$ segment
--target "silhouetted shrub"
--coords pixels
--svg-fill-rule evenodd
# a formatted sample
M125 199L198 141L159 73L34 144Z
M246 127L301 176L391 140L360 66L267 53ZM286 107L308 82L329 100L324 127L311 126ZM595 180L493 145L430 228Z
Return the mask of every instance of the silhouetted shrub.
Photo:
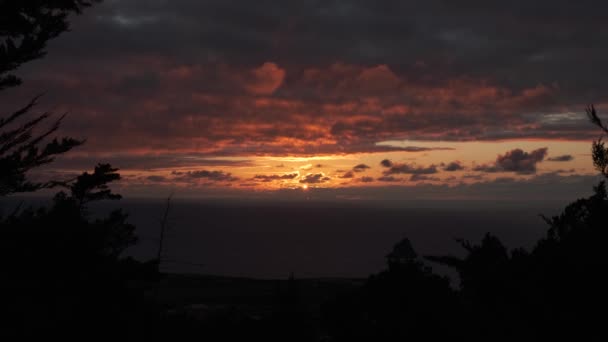
M447 278L437 276L419 260L409 241L405 239L396 245L392 252L387 257L388 269L378 274L370 276L363 287L351 293L345 294L325 304L323 313L325 329L334 341L377 341L453 339L460 335L458 320L458 299Z
M0 269L4 280L1 296L4 300L1 310L9 318L15 334L31 334L35 336L92 332L103 335L119 331L123 333L131 331L137 326L137 320L143 318L144 299L140 282L154 278L155 265L143 264L122 256L123 251L135 242L134 227L126 222L127 215L120 210L113 211L105 218L90 218L87 208L89 203L106 199L116 199L120 197L107 189L107 183L119 179L116 170L107 165L98 165L93 173L85 173L69 186L69 193L61 192L56 195L50 208L28 209L16 212L0 221L0 233L3 237L0 252Z
M0 91L12 87L18 86L22 81L13 72L23 64L45 56L46 43L69 29L68 16L73 13L80 13L86 7L97 1L75 0L30 1L16 0L2 0L0 4ZM26 174L31 170L53 161L55 156L62 154L83 143L84 141L68 137L52 139L49 143L45 140L55 133L65 115L61 116L47 128L39 127L52 116L47 112L27 118L40 97L35 97L31 102L21 108L0 118L0 196L21 192L29 192L55 185L55 181L33 182L27 179Z
M47 127L41 127L51 118L51 113L30 114L40 97L36 97L26 105L0 119L0 196L36 191L43 188L64 187L67 191L56 194L49 208L3 208L4 217L0 217L0 279L0 312L2 316L0 331L0 338L8 341L32 338L64 338L76 337L84 340L122 337L141 337L144 332L158 329L143 329L161 318L158 308L145 298L145 286L157 276L155 263L141 263L122 256L125 249L135 243L134 227L126 222L128 216L120 210L113 211L106 217L92 218L87 209L91 202L121 198L109 189L108 184L121 178L117 170L106 164L99 164L92 173L84 173L74 180L58 179L43 181L31 181L29 172L53 161L56 156L63 154L84 142L70 137L52 138L65 116L61 116ZM31 1L7 0L0 2L0 90L19 85L21 81L13 72L23 64L44 56L47 42L69 29L68 16L98 1L73 0Z
M460 289L453 292L446 279L433 274L429 268L423 265L407 239L399 242L387 257L388 269L369 278L362 289L347 293L327 303L324 309L324 323L330 339L337 341L431 340L442 339L476 341L512 341L571 340L602 341L607 339L603 312L608 305L608 254L606 250L608 238L608 197L604 180L595 187L592 195L569 204L560 215L544 219L549 226L547 233L529 252L521 248L510 251L498 238L488 233L478 245L461 239L460 243L467 253L463 258L451 256L427 256L427 260L443 264L455 269L459 275ZM608 179L608 151L602 139L593 142L592 153L594 166ZM589 118L608 135L608 129L598 117L592 105L587 111Z

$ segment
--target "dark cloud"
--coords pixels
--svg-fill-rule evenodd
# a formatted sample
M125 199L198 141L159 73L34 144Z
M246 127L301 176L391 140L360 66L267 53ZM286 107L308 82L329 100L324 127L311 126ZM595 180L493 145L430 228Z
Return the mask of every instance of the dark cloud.
M374 181L374 178L372 177L364 176L359 179L359 181L365 183L369 183Z
M152 176L147 176L146 179L153 182L157 182L160 183L168 181L168 178L164 176L156 175L150 175Z
M437 167L435 165L431 165L426 167L422 166L418 166L414 164L393 164L389 169L383 172L384 175L403 174L411 174L413 175L418 174L422 175L423 174L433 174L438 173Z
M389 143L383 143L382 145L378 145L378 147L386 147L398 149L395 151L410 152L418 152L439 151L454 150L454 148L444 147L431 147L409 146L394 146Z
M300 180L300 183L315 184L323 183L331 180L331 178L326 176L322 173L311 174L309 173Z
M438 178L429 176L425 174L412 174L410 178L410 181L414 182L421 181L437 181L440 179Z
M497 156L496 165L502 169L509 172L526 173L532 173L536 172L536 164L542 161L547 154L548 148L539 148L528 153L520 149L516 149L508 152L501 156Z
M490 173L498 172L502 172L503 170L498 167L494 164L481 164L483 165L478 165L473 167L473 171L483 172Z
M51 167L59 169L70 168L80 170L90 168L101 161L123 169L155 170L169 167L173 168L180 167L240 167L255 166L254 162L250 160L238 159L211 159L206 155L202 153L119 153L96 155L79 155L77 151L73 151L76 153L58 157Z
M485 176L484 174L466 174L461 177L464 179L470 179L474 180L479 181L483 180Z
M371 167L365 164L359 164L353 167L353 169L354 172L364 172L366 170L371 168Z
M1 108L12 107L33 94L51 89L53 94L44 100L49 107L74 112L63 125L67 133L88 138L87 152L104 152L138 150L202 151L208 155L251 155L322 154L395 151L421 152L425 148L381 146L378 142L393 140L492 140L517 138L592 139L596 133L582 113L585 103L607 103L608 85L595 75L608 73L608 50L604 48L604 17L608 4L598 1L511 1L508 5L475 1L457 5L441 0L428 0L424 4L392 0L379 3L351 0L336 2L301 1L279 4L269 1L132 1L106 1L73 19L73 31L52 42L47 57L18 70L26 85L8 95Z
M388 159L385 159L380 162L381 166L388 168L392 167L393 166L393 162L392 161Z
M177 176L173 179L179 181L183 181L204 180L212 182L231 182L240 179L231 175L233 174L222 171L197 170L198 171L186 171L188 172L173 171L172 175Z
M602 178L597 176L569 175L562 175L551 173L534 175L529 179L501 178L494 180L490 180L469 184L463 183L452 186L443 184L419 183L414 186L393 185L386 187L375 187L363 189L351 188L345 188L337 193L342 194L357 194L363 198L367 198L427 200L439 199L440 200L453 199L459 202L464 198L471 200L479 200L490 201L488 205L494 200L511 200L520 205L524 205L529 201L540 201L546 204L548 200L555 201L562 201L564 205L571 202L572 198L588 196L592 193L592 188ZM559 205L551 204L552 209L559 208ZM551 197L546 197L549 192Z
M465 169L465 167L458 161L453 161L443 166L443 170L449 172L460 171Z
M354 174L353 171L348 171L346 172L338 178L346 179L353 178L354 178Z
M573 168L571 169L559 169L552 172L554 172L559 174L566 173L570 173L572 174L576 172L577 171Z
M514 73L522 76L521 82L543 79L553 73L556 81L581 79L586 85L591 82L573 72L568 74L558 67L564 64L591 71L606 54L597 47L597 57L584 59L580 52L590 47L601 46L601 14L608 8L602 1L536 1L532 4L519 0L506 5L497 3L486 4L476 1L456 5L440 0L431 0L421 4L390 0L379 4L361 1L326 2L304 1L279 4L269 1L251 3L244 0L228 2L217 0L209 1L175 0L170 2L156 1L110 1L88 12L88 16L74 22L74 32L55 44L70 49L65 52L94 57L115 49L115 55L153 54L189 62L200 60L220 60L235 64L260 63L271 55L296 65L333 63L338 60L358 64L380 64L399 65L415 79L422 79L427 68L436 69L435 75L458 75L472 70L473 75L491 71L505 78ZM110 36L115 39L100 39Z
M571 161L575 158L571 155L567 154L566 155L562 155L548 158L547 161L556 162L564 162Z
M385 175L376 179L379 181L384 182L399 182L403 180L402 178L397 178L393 176L387 176Z
M430 182L418 182L414 184L407 185L399 183L379 186L357 183L361 185L336 188L315 188L304 195L309 199L321 199L334 201L338 198L355 198L361 200L386 200L397 205L409 205L420 206L420 201L433 200L439 200L432 205L443 206L441 205L469 207L473 205L487 207L504 207L508 203L522 207L534 203L539 204L551 210L542 212L548 214L571 202L573 198L587 197L593 193L592 189L603 177L595 175L563 175L552 173L532 175L526 179L502 178L471 183L460 183L453 185L441 184ZM254 198L258 200L262 198L284 200L288 199L303 200L302 191L295 190L258 191L254 193L246 189L217 189L209 188L208 192L201 193L194 188L185 188L180 190L180 194L218 198L230 197L237 198ZM137 194L141 191L149 191L150 186L140 188L125 188L123 193ZM174 188L156 188L162 194L168 192ZM471 202L476 200L480 202Z
M539 148L528 153L520 149L515 149L497 157L496 161L492 164L486 165L481 165L474 167L474 171L491 172L514 172L520 174L530 174L536 172L536 165L543 160L547 154L548 148Z
M270 182L280 180L292 180L298 177L300 175L297 173L288 173L290 174L285 174L277 175L279 174L267 175L256 175L252 178L255 180L263 182Z

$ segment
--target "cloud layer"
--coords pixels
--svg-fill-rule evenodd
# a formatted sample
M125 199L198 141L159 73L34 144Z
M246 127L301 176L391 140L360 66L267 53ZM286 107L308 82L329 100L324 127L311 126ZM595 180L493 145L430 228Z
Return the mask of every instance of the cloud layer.
M595 133L581 113L586 103L606 103L607 85L595 76L608 72L608 51L603 48L603 16L608 5L604 2L538 1L513 1L506 3L465 2L457 5L437 0L414 4L393 0L378 3L357 1L302 1L279 4L269 1L130 1L106 1L74 20L73 31L50 44L47 58L19 70L26 85L5 95L3 109L12 108L33 94L48 90L45 106L72 113L65 122L66 133L89 138L85 149L95 153L116 151L193 152L209 155L304 155L425 150L415 146L400 148L376 144L391 139L459 141L526 138L565 139L591 139Z

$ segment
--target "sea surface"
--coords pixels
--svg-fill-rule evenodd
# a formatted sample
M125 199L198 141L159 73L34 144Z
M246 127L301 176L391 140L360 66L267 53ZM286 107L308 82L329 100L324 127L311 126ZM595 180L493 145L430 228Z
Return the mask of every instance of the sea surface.
M407 237L419 255L463 255L463 250L454 239L465 239L478 243L487 231L496 235L510 248L522 247L529 248L546 233L547 226L538 214L556 215L564 205L557 203L537 203L533 204L470 202L439 202L381 203L319 202L223 201L173 199L170 205L166 235L163 248L162 269L168 272L209 274L227 276L261 278L287 278L291 273L300 278L365 277L384 268L386 255L397 242ZM120 207L130 213L129 222L136 224L139 243L127 252L140 260L154 259L158 251L160 224L166 205L166 199L133 199L107 203L91 208L91 215L102 215L110 209ZM447 269L428 263L440 273L450 275Z
M466 239L476 243L488 232L497 235L510 248L521 247L530 248L546 232L547 226L538 214L554 215L559 208L500 206L481 208L477 205L452 207L427 204L423 207L395 207L376 205L340 203L252 203L179 201L175 200L171 204L165 241L163 248L163 268L168 271L262 278L283 278L292 273L298 277L363 277L382 270L385 264L385 256L396 242L408 237L419 255L463 255L463 250L455 239ZM162 200L125 202L124 206L131 214L131 222L137 225L141 243L130 251L136 257L144 259L154 256L158 249L160 222L165 204Z

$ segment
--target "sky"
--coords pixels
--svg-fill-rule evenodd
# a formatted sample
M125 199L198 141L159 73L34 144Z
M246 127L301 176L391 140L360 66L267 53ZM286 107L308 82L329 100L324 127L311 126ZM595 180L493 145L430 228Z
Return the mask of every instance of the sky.
M189 197L315 198L356 200L443 199L520 200L569 199L588 194L598 178L590 159L591 141L601 134L585 117L585 106L594 103L601 116L608 107L608 86L602 76L608 74L608 27L605 23L606 1L541 0L537 1L351 1L139 0L107 0L72 19L72 31L49 43L47 56L17 70L25 85L2 93L2 111L16 108L36 94L45 93L37 109L67 114L60 133L88 140L85 144L49 165L39 177L77 174L105 161L121 169L120 191L126 195L152 197L175 195Z

